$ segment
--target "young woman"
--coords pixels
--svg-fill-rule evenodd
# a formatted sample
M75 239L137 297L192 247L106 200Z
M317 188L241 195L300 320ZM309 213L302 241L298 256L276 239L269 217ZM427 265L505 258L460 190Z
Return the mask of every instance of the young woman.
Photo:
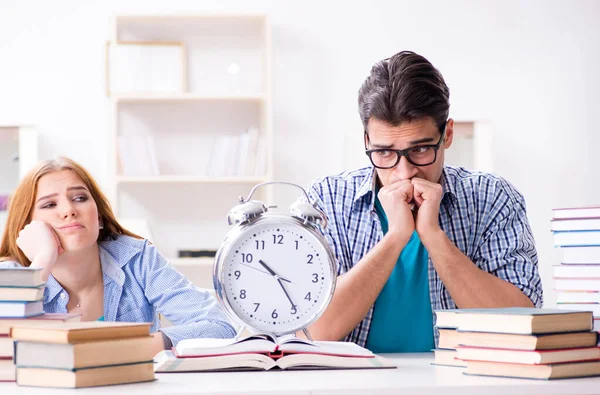
M47 281L44 296L44 311L56 313L80 313L84 321L96 320L138 322L153 322L154 352L176 345L180 340L200 337L223 338L233 337L235 332L210 292L199 290L171 266L152 244L120 226L115 217L106 198L88 172L72 160L64 157L40 163L24 177L11 199L6 227L0 246L0 267L30 266L42 269L43 279ZM162 314L175 325L159 329L158 312Z

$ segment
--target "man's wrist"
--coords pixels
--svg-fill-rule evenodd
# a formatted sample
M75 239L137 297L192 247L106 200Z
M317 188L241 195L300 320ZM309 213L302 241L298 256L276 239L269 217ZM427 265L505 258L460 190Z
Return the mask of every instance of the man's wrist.
M422 243L428 251L436 248L436 246L441 246L448 238L444 231L438 227L438 228L424 232L420 233L419 237Z

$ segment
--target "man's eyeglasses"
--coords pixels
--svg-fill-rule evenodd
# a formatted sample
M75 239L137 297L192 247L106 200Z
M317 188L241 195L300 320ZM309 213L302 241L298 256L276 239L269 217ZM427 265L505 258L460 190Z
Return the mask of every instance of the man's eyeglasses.
M402 156L405 156L409 163L415 166L426 166L434 163L437 158L437 152L445 137L446 127L447 122L445 122L441 129L441 138L435 145L421 145L402 150L397 150L385 148L379 149L365 150L366 155L369 157L374 167L381 169L390 169L396 166L399 162ZM368 135L366 131L365 132L366 139L368 140Z

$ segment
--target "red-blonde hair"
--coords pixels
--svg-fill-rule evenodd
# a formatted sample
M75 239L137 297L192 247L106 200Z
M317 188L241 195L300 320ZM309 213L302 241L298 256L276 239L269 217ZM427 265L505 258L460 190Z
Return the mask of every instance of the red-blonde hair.
M99 231L98 242L120 235L126 235L141 239L141 237L125 229L118 223L107 198L101 191L92 176L81 165L68 158L60 157L55 159L40 162L30 171L26 174L9 200L8 216L0 247L0 261L14 260L23 266L29 266L31 262L19 248L16 243L19 232L30 222L36 197L39 180L44 176L50 173L68 170L75 172L81 179L89 191L98 208L98 212L103 228Z

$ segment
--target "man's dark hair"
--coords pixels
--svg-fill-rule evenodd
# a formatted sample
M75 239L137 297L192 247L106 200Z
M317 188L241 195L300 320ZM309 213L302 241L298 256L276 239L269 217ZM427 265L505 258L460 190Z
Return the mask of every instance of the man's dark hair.
M409 51L403 51L377 63L372 68L370 74L365 81L359 91L358 104L360 116L366 132L368 121L372 117L396 126L402 123L429 117L433 119L437 126L441 128L446 122L449 112L449 90L440 72L424 57Z

